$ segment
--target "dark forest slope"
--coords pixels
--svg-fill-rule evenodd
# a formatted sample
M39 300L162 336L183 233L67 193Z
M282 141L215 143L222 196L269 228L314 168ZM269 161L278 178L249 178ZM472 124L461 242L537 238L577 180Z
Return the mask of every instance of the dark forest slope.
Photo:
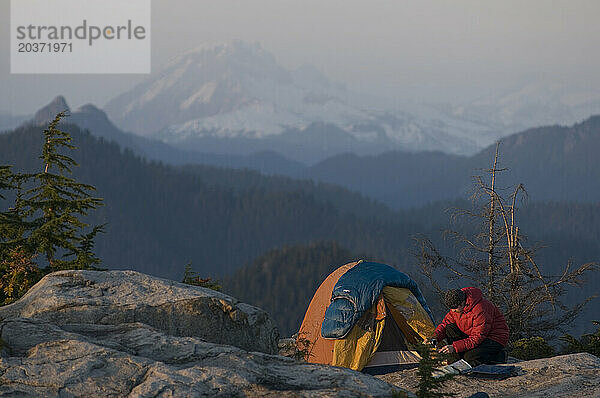
M108 267L130 268L157 275L180 279L186 262L191 261L197 271L208 276L226 274L273 247L316 240L336 240L347 246L376 253L394 263L406 257L406 245L398 242L406 242L414 227L384 207L337 187L321 188L313 184L275 184L278 180L260 181L271 177L258 177L257 173L238 171L228 183L225 176L232 173L209 167L189 172L142 160L128 150L122 150L115 144L96 138L70 124L67 128L73 136L77 150L72 155L81 165L74 171L79 180L97 186L97 195L104 198L106 204L90 221L98 223L108 222L107 233L98 238L98 252ZM38 158L42 141L41 128L29 126L0 136L0 164L12 164L17 171L39 170L42 166ZM362 209L368 217L349 213L342 209ZM238 184L246 177L255 179L255 184ZM337 195L344 200L335 201Z

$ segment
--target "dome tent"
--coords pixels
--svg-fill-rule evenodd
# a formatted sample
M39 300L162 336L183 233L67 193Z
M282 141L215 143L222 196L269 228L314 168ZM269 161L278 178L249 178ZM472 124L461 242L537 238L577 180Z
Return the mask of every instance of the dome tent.
M373 262L365 262L361 260L341 266L329 275L318 288L310 303L299 331L297 341L298 349L305 352L307 361L345 367L369 373L383 373L404 368L417 366L420 356L409 346L433 335L434 327L433 317L416 283L405 274L387 265Z

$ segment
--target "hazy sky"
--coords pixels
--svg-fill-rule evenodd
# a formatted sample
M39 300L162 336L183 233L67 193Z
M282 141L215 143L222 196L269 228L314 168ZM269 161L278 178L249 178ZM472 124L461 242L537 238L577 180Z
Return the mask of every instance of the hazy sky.
M527 79L559 80L574 84L599 87L600 53L598 46L600 42L600 1L527 1L521 0L419 1L239 0L152 0L152 67L154 71L171 58L202 43L235 39L260 42L284 67L293 68L310 63L332 78L347 84L350 88L394 100L416 98L431 102L444 101L456 103L512 87ZM143 79L145 75L11 75L9 57L9 0L0 0L0 109L14 113L30 113L59 94L63 94L73 108L89 102L102 106L111 98Z

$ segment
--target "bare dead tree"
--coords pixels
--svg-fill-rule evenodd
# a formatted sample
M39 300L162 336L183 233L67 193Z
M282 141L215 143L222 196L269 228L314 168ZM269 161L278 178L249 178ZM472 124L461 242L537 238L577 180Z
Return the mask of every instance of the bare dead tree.
M442 293L442 281L449 283L460 280L461 285L468 284L482 288L487 293L487 297L503 311L511 332L511 342L521 338L539 335L549 337L574 319L592 297L570 306L566 305L561 301L568 286L580 286L584 281L586 273L597 268L597 263L586 263L574 269L570 261L559 276L546 275L534 259L539 246L528 247L518 225L517 215L519 203L528 196L523 184L518 184L507 197L501 195L497 187L497 175L506 169L498 168L499 152L498 142L492 168L484 171L490 176L488 184L482 176L474 176L475 188L472 198L474 209L454 209L453 218L466 217L480 228L473 236L455 230L449 230L444 233L453 239L459 249L457 258L443 256L428 237L419 236L415 238L417 249L416 254L421 270L438 294Z

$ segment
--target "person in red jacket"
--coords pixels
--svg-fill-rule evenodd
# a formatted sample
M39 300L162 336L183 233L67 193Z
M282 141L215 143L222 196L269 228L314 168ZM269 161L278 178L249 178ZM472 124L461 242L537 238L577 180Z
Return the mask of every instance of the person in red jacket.
M453 289L446 292L444 296L444 302L450 310L435 331L435 337L439 343L445 338L448 343L439 350L443 353L455 353L471 365L505 363L507 358L505 347L509 337L509 329L503 315L495 305L484 298L480 289L473 287L467 287L462 289Z

